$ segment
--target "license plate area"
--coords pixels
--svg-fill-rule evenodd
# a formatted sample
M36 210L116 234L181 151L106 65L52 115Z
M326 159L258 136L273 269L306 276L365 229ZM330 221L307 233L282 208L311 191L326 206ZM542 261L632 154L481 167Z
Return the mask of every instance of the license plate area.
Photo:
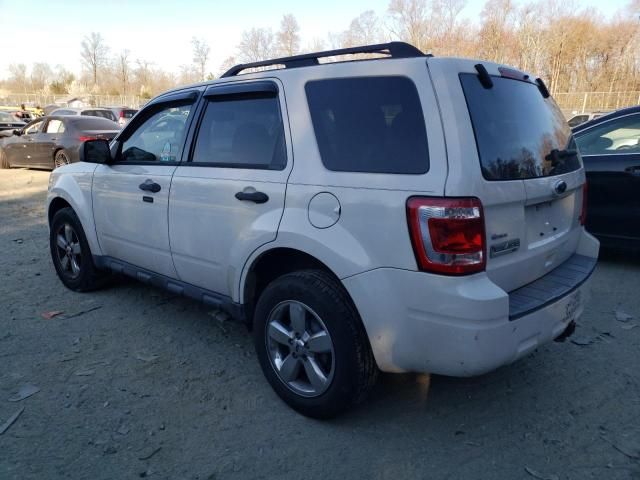
M573 217L573 194L566 197L536 204L525 207L525 216L527 232L527 239L529 248L534 248L558 238L568 233Z

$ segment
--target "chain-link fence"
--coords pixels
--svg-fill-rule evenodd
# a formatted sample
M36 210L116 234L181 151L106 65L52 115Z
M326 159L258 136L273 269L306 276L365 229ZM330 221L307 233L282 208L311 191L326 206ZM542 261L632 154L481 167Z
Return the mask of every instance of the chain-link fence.
M27 106L38 106L43 107L47 105L54 104L66 106L72 101L74 105L83 106L94 106L98 107L107 106L126 106L134 108L138 108L148 100L136 95L95 95L91 94L71 95L67 94L61 95L42 94L32 93L25 93L23 94L9 94L4 96L0 96L0 106L19 106L24 103Z
M640 91L629 91L627 92L578 92L556 93L553 96L560 107L563 111L573 113L580 113L598 111L611 111L630 106L640 105Z

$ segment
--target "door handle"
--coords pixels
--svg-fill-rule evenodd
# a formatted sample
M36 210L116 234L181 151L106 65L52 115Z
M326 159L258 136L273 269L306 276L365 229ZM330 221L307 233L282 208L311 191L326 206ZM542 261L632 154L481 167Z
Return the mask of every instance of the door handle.
M161 190L161 186L157 183L150 179L147 179L147 180L139 185L139 188L144 191L148 191L153 193L157 193Z
M626 168L625 167L625 172L630 174L633 175L640 176L640 166L631 166Z
M269 199L268 195L262 192L257 191L251 192L242 191L235 194L235 198L239 200L244 200L251 201L257 204L261 204L266 203Z

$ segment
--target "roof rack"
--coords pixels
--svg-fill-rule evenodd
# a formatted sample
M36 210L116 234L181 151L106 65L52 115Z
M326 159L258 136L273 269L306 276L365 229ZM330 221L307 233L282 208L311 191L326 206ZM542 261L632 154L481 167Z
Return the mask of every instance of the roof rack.
M225 72L221 77L228 77L235 76L244 70L252 68L281 65L287 68L292 68L319 65L319 58L323 58L342 55L366 53L374 53L385 54L393 58L407 58L428 56L414 46L404 42L391 42L386 43L355 47L345 48L292 56L250 63L236 65Z

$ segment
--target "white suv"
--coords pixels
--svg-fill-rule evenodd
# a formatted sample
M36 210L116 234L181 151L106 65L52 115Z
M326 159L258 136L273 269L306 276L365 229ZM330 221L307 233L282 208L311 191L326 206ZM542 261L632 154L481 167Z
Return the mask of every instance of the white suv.
M364 398L379 372L427 372L455 376L474 376L512 362L571 329L587 299L587 281L594 268L600 244L584 230L584 171L566 121L541 80L493 63L427 56L403 42L292 57L234 67L218 80L170 91L149 102L112 142L88 141L80 152L84 161L52 172L48 197L51 255L61 281L72 290L87 291L102 285L107 272L124 274L219 307L252 327L258 358L271 387L291 406L306 415L328 418ZM320 64L317 58L370 53L385 54L385 58Z

